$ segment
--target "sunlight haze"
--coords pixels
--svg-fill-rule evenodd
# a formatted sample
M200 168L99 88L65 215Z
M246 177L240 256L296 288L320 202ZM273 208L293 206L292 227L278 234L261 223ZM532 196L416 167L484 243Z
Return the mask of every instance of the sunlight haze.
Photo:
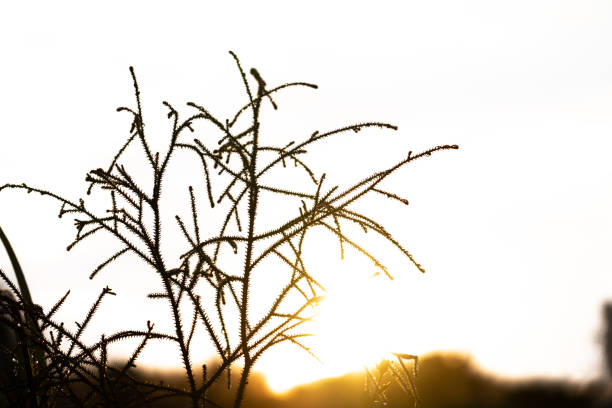
M441 144L458 144L460 150L440 152L407 166L384 181L384 188L408 199L409 206L383 198L376 205L377 218L428 272L422 274L395 250L377 247L395 279L376 274L371 261L351 249L341 261L338 242L330 233L313 236L306 244L318 254L307 259L310 270L328 290L306 329L315 335L304 340L320 361L292 344L283 345L263 357L254 368L263 372L274 391L284 391L298 384L362 369L393 352L421 354L437 350L455 350L471 354L482 369L504 377L541 376L587 380L603 374L601 347L602 303L612 299L612 23L612 3L605 1L549 1L307 2L294 7L292 2L108 2L96 7L80 2L4 2L0 8L0 139L0 184L25 182L77 199L85 196L87 170L107 166L129 132L130 119L114 109L135 104L129 66L135 67L143 99L144 119L163 149L169 134L164 99L188 113L187 101L200 103L224 118L248 101L230 51L236 52L245 68L256 67L269 85L302 80L317 84L319 89L288 89L277 97L278 112L267 107L268 137L287 142L305 138L314 133L368 120L395 123L399 130L364 130L309 149L309 158L318 177L325 171L328 185L347 186L413 153ZM71 294L59 317L70 324L82 317L101 288L109 284L118 294L103 305L85 337L93 342L105 331L146 326L147 319L170 328L165 305L145 297L157 284L154 276L135 259L127 257L89 281L91 270L113 252L110 241L95 239L66 252L75 230L70 220L56 218L60 206L50 199L14 191L0 192L0 222L19 257L36 303L49 308L70 288ZM178 352L160 344L144 352L140 364L172 368ZM215 351L204 334L194 360L206 361ZM0 269L11 271L8 259L0 250ZM120 356L130 352L133 343L115 347ZM185 205L186 196L177 194L176 202ZM178 253L176 241L167 245Z

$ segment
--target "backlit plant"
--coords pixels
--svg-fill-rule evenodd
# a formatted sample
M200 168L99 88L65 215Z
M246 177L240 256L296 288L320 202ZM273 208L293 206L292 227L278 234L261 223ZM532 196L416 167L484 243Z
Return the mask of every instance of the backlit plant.
M103 334L95 344L85 344L81 337L104 298L115 293L106 286L81 322L73 330L54 320L54 313L65 300L66 295L48 312L28 304L4 273L0 273L16 297L1 296L2 311L19 310L37 323L26 327L8 318L3 319L29 339L29 346L45 357L45 364L36 372L24 369L24 381L37 390L38 396L30 395L28 404L42 405L64 400L78 405L137 406L168 398L184 398L193 406L219 406L207 397L207 390L225 374L231 382L230 370L235 367L241 371L232 388L234 408L242 405L249 376L260 357L279 343L290 342L307 351L300 328L310 318L312 308L319 301L323 288L316 279L317 272L308 269L304 243L308 232L318 228L329 232L330 238L338 242L341 253L348 247L356 251L388 277L390 273L362 235L355 233L354 226L378 236L394 247L419 269L423 270L410 253L375 219L377 214L362 213L354 204L369 194L408 204L405 199L380 187L383 180L411 162L440 150L457 149L455 145L437 146L415 155L411 152L360 181L344 187L327 185L323 174L310 167L306 160L306 149L329 138L370 128L397 130L392 124L373 122L358 123L327 131L310 131L302 141L288 141L281 145L270 144L261 125L263 105L268 103L276 110L275 93L290 87L317 88L313 84L297 82L269 88L256 69L250 69L250 80L232 52L242 80L247 99L230 119L220 119L198 103L186 103L193 112L183 119L175 107L164 101L171 127L167 148L160 152L154 151L143 120L140 90L132 68L136 103L135 108L121 107L132 119L130 134L107 166L91 170L86 177L90 192L97 188L108 193L107 209L101 213L83 199L71 200L50 191L21 184L5 184L0 190L19 189L52 197L61 204L59 215L73 217L77 235L67 249L98 234L109 234L122 246L92 270L91 279L124 254L135 254L157 276L161 290L149 294L150 301L165 301L174 322L170 332L157 331L152 321L145 328ZM186 389L141 380L132 375L132 368L142 351L151 340L172 342L179 350L187 384ZM166 175L180 151L181 160L195 159L201 168L200 185L186 186L184 193L190 208L188 215L177 214L169 219L162 214ZM274 260L274 269L284 268L284 280L275 296L268 300L266 312L255 313L250 299L254 285L271 277L261 271L269 268L268 259ZM204 330L219 359L215 367L195 365L192 356L194 348L203 346L192 341L197 330ZM123 366L109 365L108 345L129 338L139 338L139 344ZM269 173L283 171L288 165L302 170L311 185L298 190L299 183L291 183L291 188L270 181ZM126 160L125 151L139 147L148 166L149 182L141 182L131 171L136 165ZM185 238L181 257L173 257L164 252L162 244L169 230L179 230ZM293 209L293 215L282 219L270 217L281 207ZM26 364L23 359L13 359L17 366ZM201 123L209 125L204 132Z

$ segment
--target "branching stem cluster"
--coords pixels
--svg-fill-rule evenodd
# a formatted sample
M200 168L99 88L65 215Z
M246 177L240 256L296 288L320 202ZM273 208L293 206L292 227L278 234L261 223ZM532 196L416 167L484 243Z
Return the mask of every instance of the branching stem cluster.
M61 203L59 216L70 215L75 219L76 237L67 249L99 233L111 234L122 246L92 271L91 279L124 254L135 254L157 274L162 289L148 297L166 301L173 320L173 331L169 333L154 331L154 323L148 322L146 329L124 331L102 336L97 344L85 345L80 337L105 297L114 293L109 287L104 288L76 330L72 331L53 319L54 312L66 301L67 293L47 314L31 309L46 334L37 338L37 346L44 350L49 361L45 374L62 385L60 394L83 405L101 400L110 406L117 404L118 379L138 390L137 395L142 404L178 395L189 398L193 407L218 405L207 398L207 390L226 372L230 381L230 370L238 362L242 367L232 405L237 408L243 403L249 376L257 360L273 346L288 341L309 352L302 339L309 334L298 330L310 318L308 312L321 298L322 286L306 268L304 245L307 232L320 226L339 241L342 257L346 248L352 248L363 255L387 276L392 277L382 261L345 228L350 225L373 232L396 248L422 272L421 267L412 256L373 216L356 211L353 204L370 193L408 204L406 199L382 189L381 184L388 176L413 161L441 150L456 149L455 145L437 146L418 154L409 154L391 166L345 188L324 186L325 174L317 177L304 158L307 147L331 137L368 128L397 130L394 125L376 122L359 123L324 132L316 131L299 143L291 142L283 146L266 146L261 124L262 107L267 100L276 109L274 94L289 87L317 88L305 82L286 83L270 90L256 69L250 69L251 82L233 53L249 102L240 107L231 120L221 120L201 105L191 102L186 104L196 111L183 120L171 103L164 102L173 126L168 146L164 153L154 151L145 132L139 85L131 67L137 108L122 107L117 110L131 114L132 123L129 135L107 168L97 168L87 173L88 195L95 187L109 192L109 208L101 215L90 209L83 200L73 201L49 191L22 184L5 184L0 189L21 189L51 197ZM178 214L170 221L162 218L163 183L173 157L180 150L190 152L201 166L204 197L210 211L223 211L221 229L209 236L202 235L210 229L199 208L198 197L192 185L188 187L191 223ZM143 382L131 376L130 371L144 348L151 340L170 341L178 347L188 385L187 389ZM263 315L254 315L249 303L254 281L265 274L255 274L269 255L286 267L286 281ZM299 205L295 215L274 225L258 223L262 211L258 204L263 193ZM204 330L219 358L220 364L214 368L203 366L202 375L197 375L192 356L194 332ZM285 167L288 162L303 170L312 187L300 190L264 182L264 176ZM123 160L124 152L138 142L148 163L153 184L149 190L142 187ZM123 367L109 367L107 348L110 343L135 337L141 340ZM165 259L161 244L170 223L183 233L187 245L179 259ZM0 275L12 290L14 297L5 296L0 299L7 308L23 306L21 296L1 270ZM200 137L195 125L203 120L220 133L216 141L207 134ZM241 269L229 268L221 260L233 254L245 256ZM230 313L239 317L238 333L232 332L227 320ZM72 387L73 382L85 385L89 392L80 396ZM203 295L202 286L212 289L214 299ZM249 111L252 117L245 126L243 116ZM185 308L192 310L187 321L183 316ZM301 298L301 302L288 301L295 294Z

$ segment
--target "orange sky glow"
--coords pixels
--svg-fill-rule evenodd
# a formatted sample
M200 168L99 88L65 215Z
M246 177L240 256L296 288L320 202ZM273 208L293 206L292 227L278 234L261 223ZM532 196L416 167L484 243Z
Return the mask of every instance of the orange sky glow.
M196 101L227 117L246 101L241 80L228 50L236 51L245 67L255 66L270 85L302 80L318 84L318 90L288 90L278 97L279 111L265 110L269 140L291 140L356 122L375 120L397 124L398 131L368 130L309 149L310 161L334 183L347 186L413 152L442 144L458 144L459 151L441 152L401 169L385 182L385 188L409 199L409 206L383 199L368 208L428 271L422 275L405 257L380 243L368 240L387 261L394 280L375 274L371 262L350 249L342 261L335 238L320 231L308 239L309 267L328 290L305 329L316 335L304 340L320 361L294 346L284 345L264 356L255 368L266 374L270 387L279 392L301 383L363 369L393 352L421 354L437 350L455 350L471 354L482 368L503 376L547 376L589 380L603 373L600 348L602 303L612 298L612 160L612 3L604 1L551 1L311 2L297 13L285 2L214 4L177 2L171 6L150 2L139 6L111 1L102 6L8 3L0 6L0 112L0 184L25 182L75 198L84 196L86 171L108 164L130 128L127 119L114 111L117 106L134 104L128 66L136 68L144 102L145 120L162 147L168 130L163 99L187 111L184 102ZM145 298L156 280L134 259L125 259L90 282L88 273L110 253L111 241L90 242L68 253L64 249L73 237L73 224L56 218L59 206L49 200L5 191L0 194L0 225L10 238L27 275L35 301L48 309L70 288L71 296L58 317L70 323L80 318L102 286L109 285L119 294L101 308L86 338L94 342L102 331L144 326L149 318L161 327L171 326L163 304ZM158 367L174 367L176 350L157 344L144 352L140 363ZM203 334L193 360L208 360L214 351ZM132 343L116 346L117 356L129 353ZM10 270L8 259L1 253L0 268ZM275 209L269 209L268 222L275 223ZM269 295L265 283L255 297ZM167 245L178 252L178 240Z

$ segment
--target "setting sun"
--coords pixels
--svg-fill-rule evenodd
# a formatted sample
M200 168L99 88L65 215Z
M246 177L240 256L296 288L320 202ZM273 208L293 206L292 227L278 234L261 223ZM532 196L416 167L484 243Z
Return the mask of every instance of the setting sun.
M293 345L288 345L263 359L258 369L265 374L271 388L277 392L283 392L296 385L361 370L377 363L383 358L389 358L392 352L412 353L421 341L415 340L420 336L411 323L411 313L409 309L416 304L409 294L408 284L422 278L417 270L408 265L398 273L415 275L401 279L391 280L383 275L375 275L370 262L358 253L353 252L346 255L344 261L329 257L325 264L312 265L312 271L326 271L319 277L327 290L312 321L303 329L314 335L304 341L319 360Z
M410 406L417 401L416 383L424 390L422 407L445 406L426 399L438 395L459 406L515 407L536 394L594 399L590 406L612 405L612 159L612 3L604 0L561 2L555 0L391 2L313 1L295 6L290 2L109 2L95 6L70 0L63 2L8 2L0 7L0 113L0 406L151 406L306 408L386 405ZM370 369L390 370L393 352L417 357L424 370L384 395L363 386Z

